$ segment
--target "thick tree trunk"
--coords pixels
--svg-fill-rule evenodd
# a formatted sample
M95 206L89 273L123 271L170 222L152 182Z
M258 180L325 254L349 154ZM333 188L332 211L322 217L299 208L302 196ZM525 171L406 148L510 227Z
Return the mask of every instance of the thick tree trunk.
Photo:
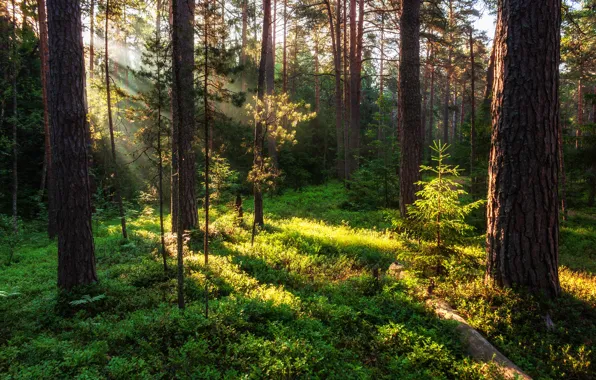
M126 222L121 194L118 170L113 123L112 115L111 102L110 80L111 80L109 72L109 38L108 34L110 2L111 1L107 0L106 4L105 23L105 78L107 101L107 107L108 123L110 138L112 158L112 176L115 193L115 199L118 205L121 224L121 230L124 239L127 239L127 235Z
M558 82L559 77L561 4L559 0L550 0L539 2L531 0L501 0L498 12L497 30L495 42L495 78L492 107L493 121L492 143L489 166L489 185L487 215L488 222L487 243L487 280L499 286L508 287L519 286L551 296L557 296L561 291L558 274L558 247L559 231L557 189L558 183L558 131L559 115Z
M407 216L407 209L416 199L416 182L420 179L419 169L420 163L421 131L420 65L420 44L419 40L420 28L420 0L404 0L402 6L402 12L400 20L400 55L399 76L400 138L400 212L403 217Z
M261 55L258 73L257 94L259 101L263 102L266 84L266 70L269 45L268 38L270 35L271 11L271 0L263 0L264 19L263 19ZM253 170L262 171L264 166L263 151L264 130L265 128L264 122L257 122L255 126L254 143ZM253 239L255 227L264 225L263 204L263 198L261 185L258 180L253 184L254 196L254 210L253 233Z
M50 70L49 97L52 143L52 167L56 204L56 222L58 241L58 287L69 290L74 286L93 283L97 281L92 230L91 210L86 138L87 120L87 111L85 101L85 75L80 2L65 0L48 0L49 67L58 69Z
M195 127L194 77L193 73L194 63L194 16L195 2L190 0L173 0L173 18L172 49L173 53L172 62L173 77L172 92L173 116L173 135L172 144L173 164L177 165L177 172L173 180L173 194L181 194L181 198L175 200L181 207L175 210L181 214L180 218L176 215L172 215L172 221L181 219L181 224L172 223L172 231L176 233L194 229L197 224L197 210L195 184L195 154L193 146Z
M53 195L53 184L51 166L52 157L51 152L51 141L49 119L47 82L49 78L49 68L48 63L49 59L46 9L44 0L37 0L38 12L38 19L40 39L41 74L42 84L42 100L44 108L44 143L45 183L47 186L48 210L48 235L50 239L54 239L56 233L55 226L55 211ZM46 186L42 186L41 190L42 194Z

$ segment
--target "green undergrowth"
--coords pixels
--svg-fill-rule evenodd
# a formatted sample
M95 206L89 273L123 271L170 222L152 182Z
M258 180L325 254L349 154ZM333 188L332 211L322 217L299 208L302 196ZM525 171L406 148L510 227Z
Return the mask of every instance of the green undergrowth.
M452 322L440 320L422 305L431 279L412 268L405 280L398 280L385 272L391 263L418 251L419 243L391 229L393 211L352 211L342 208L348 197L340 184L334 183L265 199L266 225L250 246L250 203L245 201L245 221L240 225L228 205L216 205L210 227L211 253L207 269L203 263L201 233L194 234L185 258L187 308L181 312L176 305L175 257L168 258L170 271L165 274L158 250L159 221L153 209L147 207L129 220L129 240L121 239L118 220L109 219L93 222L99 283L67 294L56 292L57 250L41 231L31 224L16 252L11 265L0 267L0 372L0 378L206 378L299 378L412 379L435 378L457 379L500 378L495 366L477 363L466 357ZM594 334L594 288L593 262L577 249L593 255L588 240L594 238L594 227L573 218L562 228L562 281L566 294L549 308L556 331L541 330L544 305L528 296L486 289L481 285L482 257L478 242L472 240L459 259L451 260L448 273L437 279L434 292L446 298L463 313L507 355L535 378L588 377L593 373L589 338ZM204 317L206 288L209 300L209 317ZM168 235L167 242L173 249L174 239Z

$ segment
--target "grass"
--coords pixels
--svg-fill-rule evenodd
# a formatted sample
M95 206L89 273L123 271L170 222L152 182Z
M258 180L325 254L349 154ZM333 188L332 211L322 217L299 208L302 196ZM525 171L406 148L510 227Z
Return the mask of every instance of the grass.
M399 281L384 273L389 264L400 257L407 257L420 248L419 243L391 230L390 211L351 211L340 208L348 199L340 184L330 184L265 199L266 228L257 235L254 246L250 245L250 205L246 202L245 226L238 226L227 205L216 206L212 222L212 253L208 269L203 266L201 235L194 236L187 252L185 294L189 305L184 312L175 307L176 283L173 273L164 274L158 251L158 219L150 207L129 220L130 238L124 242L120 237L117 219L99 220L94 225L99 284L66 294L56 292L57 247L31 225L11 264L0 269L0 290L11 295L0 298L0 378L307 378L465 378L499 378L495 367L476 363L465 356L452 322L441 320L423 306L430 279L413 270L407 280ZM445 298L509 357L535 378L590 378L594 376L592 342L595 333L594 220L577 213L563 226L561 236L561 280L565 293L558 301L549 303L517 292L488 289L482 285L482 250L477 239L460 248L449 273L436 279L435 295ZM556 330L547 330L542 318L549 312ZM210 316L204 317L205 284L209 295ZM170 257L169 264L173 269L176 258Z

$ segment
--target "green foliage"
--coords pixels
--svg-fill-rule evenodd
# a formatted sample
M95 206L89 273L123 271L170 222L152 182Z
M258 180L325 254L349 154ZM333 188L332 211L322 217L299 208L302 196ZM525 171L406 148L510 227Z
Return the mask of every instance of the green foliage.
M101 294L93 297L87 294L80 299L74 300L69 302L70 305L75 306L96 302L105 298L105 294Z
M396 167L386 166L383 160L377 159L366 162L353 174L349 184L348 192L349 200L343 207L353 210L371 210L397 206L397 202L399 198L399 185Z
M415 222L414 226L418 229L422 235L428 238L435 238L436 247L447 246L458 237L474 229L464 221L466 216L483 204L483 199L465 205L461 203L460 197L466 194L461 183L456 181L459 177L459 169L444 162L449 158L447 143L442 145L439 139L431 148L435 153L431 159L437 163L435 167L421 165L421 171L428 171L437 175L429 180L416 183L423 188L417 192L418 198L407 212Z

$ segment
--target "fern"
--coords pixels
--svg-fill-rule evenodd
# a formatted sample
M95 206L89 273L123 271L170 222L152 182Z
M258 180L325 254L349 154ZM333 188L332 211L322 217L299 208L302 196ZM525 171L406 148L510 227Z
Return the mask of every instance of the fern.
M105 294L101 294L92 298L90 295L85 295L80 299L69 302L70 306L76 306L80 305L93 303L105 298Z

